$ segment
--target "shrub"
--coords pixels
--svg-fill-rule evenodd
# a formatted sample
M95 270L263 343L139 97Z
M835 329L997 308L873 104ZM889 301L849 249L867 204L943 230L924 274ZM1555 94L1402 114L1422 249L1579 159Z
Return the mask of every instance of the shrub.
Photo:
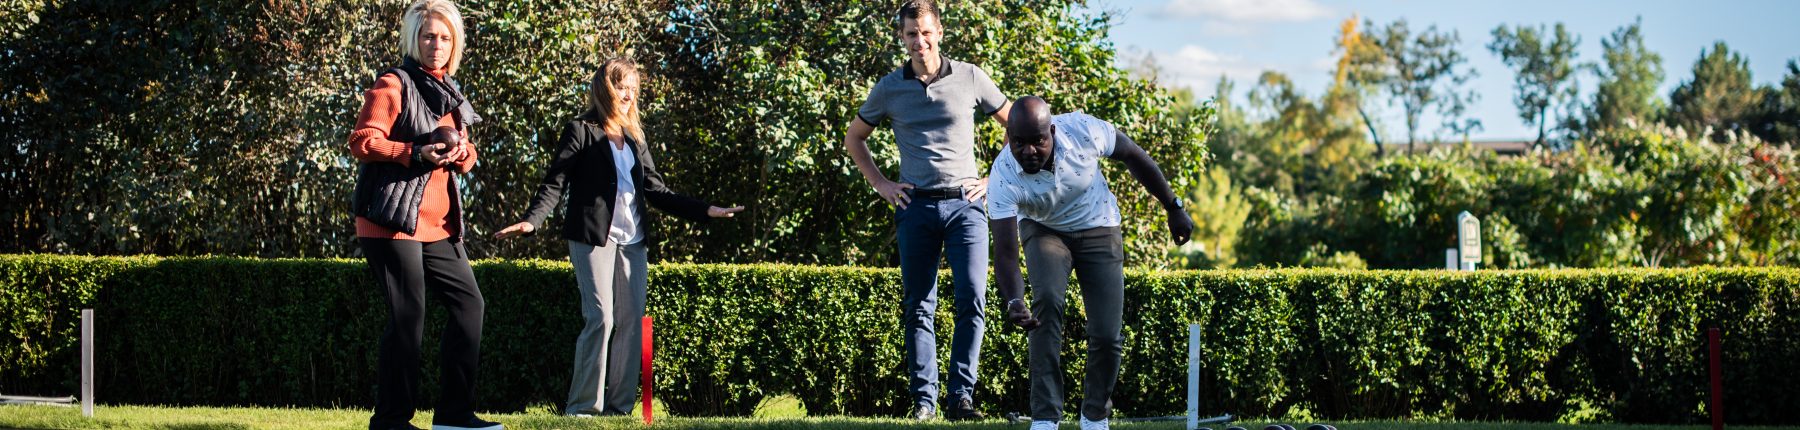
M1704 329L1717 326L1724 331L1728 421L1793 424L1800 417L1800 299L1800 269L1674 269L1443 272L1317 269L1126 272L1125 357L1114 403L1123 416L1172 415L1185 409L1186 323L1203 325L1201 402L1204 412L1273 417L1300 410L1333 419L1417 417L1546 421L1579 415L1628 422L1689 423L1704 420L1707 378ZM365 406L373 399L375 349L386 315L374 280L360 261L0 255L0 322L11 342L0 343L0 393L68 395L76 390L76 310L92 306L98 315L98 397L102 402L201 405ZM651 268L649 313L656 319L657 394L675 415L747 415L766 395L793 394L812 413L891 417L909 407L900 353L897 270L767 265L661 264ZM482 407L508 411L563 401L579 321L570 267L564 262L485 260L474 265L488 303L482 362ZM1023 410L1028 399L1023 332L1003 323L991 308L977 397L988 413ZM1071 295L1064 357L1070 397L1078 395L1085 349L1079 295ZM428 317L424 379L427 392L435 388L435 344L444 315L434 306ZM944 306L937 326L951 328L950 306Z

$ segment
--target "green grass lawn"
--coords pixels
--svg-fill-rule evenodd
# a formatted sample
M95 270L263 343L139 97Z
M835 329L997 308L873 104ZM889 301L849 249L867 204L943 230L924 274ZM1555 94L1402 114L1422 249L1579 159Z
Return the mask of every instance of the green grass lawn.
M180 430L283 429L365 429L368 411L353 409L301 409L126 406L97 406L93 419L82 418L78 408L53 406L0 406L0 428L43 429L157 429ZM780 429L865 429L898 428L1022 430L1026 425L1005 423L998 420L969 424L941 422L917 423L894 419L827 417L781 417L766 416L753 418L659 418L653 427L667 429L771 430ZM1707 426L1581 425L1536 423L1449 422L1333 422L1342 429L1395 430L1505 429L1579 430L1700 430ZM510 429L645 429L640 418L571 418L554 415L546 408L532 412L509 414L487 414L482 417L503 423ZM1114 427L1133 430L1181 429L1183 423L1116 423ZM1266 420L1251 420L1233 424L1253 430L1259 430ZM412 422L425 429L430 422L430 413L422 413ZM1760 427L1766 429L1800 429L1796 427ZM1074 423L1064 423L1063 429L1076 429Z

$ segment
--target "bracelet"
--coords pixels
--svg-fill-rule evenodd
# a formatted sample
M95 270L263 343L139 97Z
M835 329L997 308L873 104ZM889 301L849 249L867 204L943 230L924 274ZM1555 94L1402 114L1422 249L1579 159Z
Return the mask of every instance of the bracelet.
M1007 301L1006 304L1009 308L1013 302L1018 302L1022 303L1022 298L1015 298Z

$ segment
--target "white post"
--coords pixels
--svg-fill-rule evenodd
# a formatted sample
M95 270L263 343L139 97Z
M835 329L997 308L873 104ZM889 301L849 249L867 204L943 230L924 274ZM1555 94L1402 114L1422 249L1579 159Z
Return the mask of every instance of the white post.
M1187 416L1187 425L1184 429L1191 430L1198 428L1199 413L1198 409L1199 379L1199 363L1201 327L1198 323L1189 323L1188 362Z
M93 309L83 309L81 313L81 404L82 416L93 418L94 374L93 376L94 350L93 342L94 336Z
M1480 239L1480 224L1478 219L1466 210L1457 215L1457 254L1461 263L1460 270L1467 271L1473 271L1476 267L1476 263L1480 262L1482 257Z
M1445 270L1458 270L1458 257L1456 248L1445 248Z

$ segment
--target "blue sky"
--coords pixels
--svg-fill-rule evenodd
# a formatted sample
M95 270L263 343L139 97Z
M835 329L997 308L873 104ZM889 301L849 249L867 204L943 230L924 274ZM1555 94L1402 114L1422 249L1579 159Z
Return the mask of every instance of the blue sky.
M1492 39L1491 32L1497 25L1550 25L1560 21L1581 38L1578 61L1600 62L1600 41L1641 15L1646 46L1663 57L1663 95L1688 78L1701 50L1721 39L1749 60L1753 78L1759 85L1780 81L1788 60L1800 58L1800 0L1638 1L1610 0L1436 0L1094 0L1089 7L1118 12L1111 37L1121 52L1122 61L1150 54L1164 70L1164 84L1191 87L1201 98L1210 98L1221 74L1239 83L1233 98L1239 101L1262 69L1286 72L1309 96L1321 93L1329 83L1333 58L1331 54L1339 24L1353 14L1383 24L1404 17L1416 31L1432 25L1461 34L1461 50L1480 75L1470 85L1481 97L1469 114L1483 121L1485 129L1471 136L1476 139L1531 139L1536 130L1523 124L1512 103L1513 73L1485 47ZM1404 138L1403 121L1390 107L1380 121L1389 142ZM1583 99L1591 97L1594 76L1582 75ZM1428 117L1424 123L1434 126L1442 121ZM1421 130L1422 138L1435 130Z

